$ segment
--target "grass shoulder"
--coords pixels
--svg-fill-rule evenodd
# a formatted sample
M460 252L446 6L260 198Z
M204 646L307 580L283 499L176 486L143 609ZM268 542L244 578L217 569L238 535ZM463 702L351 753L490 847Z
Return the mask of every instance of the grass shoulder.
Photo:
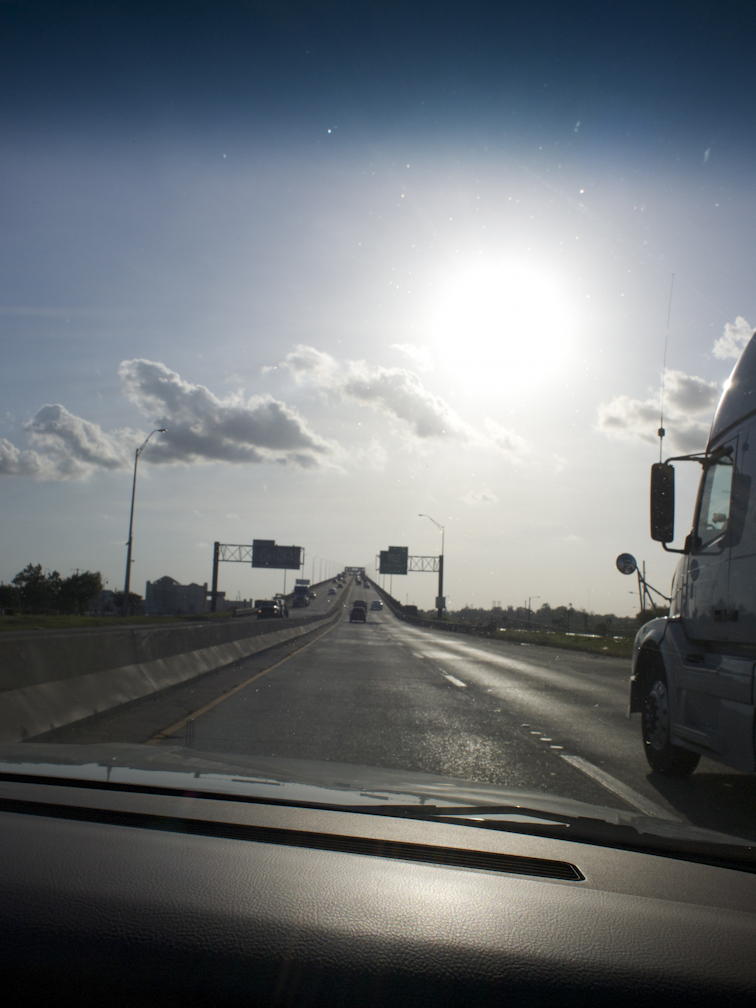
M64 614L40 614L16 613L11 615L0 615L0 633L9 631L64 630L104 627L145 626L152 627L164 624L174 624L182 622L212 621L230 619L230 613L208 613L190 616L151 616L137 615L125 617L121 616L99 616Z
M556 632L500 629L491 635L494 639L505 641L566 649L606 656L628 658L632 656L633 637L592 637Z

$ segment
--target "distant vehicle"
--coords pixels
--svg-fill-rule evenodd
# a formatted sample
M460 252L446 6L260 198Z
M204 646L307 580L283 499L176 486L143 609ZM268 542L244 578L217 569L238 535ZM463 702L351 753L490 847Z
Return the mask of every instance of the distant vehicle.
M309 599L313 599L317 598L317 594L315 591L311 590L309 592Z
M256 614L258 619L271 618L284 618L285 614L284 607L278 599L271 599L269 600L258 600L255 606Z
M309 606L310 600L310 593L308 587L305 585L297 585L294 586L293 595L293 600L292 604L294 608L299 608Z
M376 599L372 601L370 606L371 610L381 610L384 608L382 600Z
M274 596L274 600L279 602L283 610L284 617L289 617L289 612L288 605L286 596L278 593Z
M350 613L349 620L351 622L367 622L367 611L366 607L358 605L353 605Z
M328 595L331 596L335 595L337 592L335 588L331 587L328 590Z

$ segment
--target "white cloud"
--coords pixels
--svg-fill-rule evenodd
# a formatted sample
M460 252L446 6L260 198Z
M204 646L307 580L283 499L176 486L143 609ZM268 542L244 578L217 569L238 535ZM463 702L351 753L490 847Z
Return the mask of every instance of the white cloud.
M471 506L492 505L499 502L498 496L492 491L486 488L478 490L470 490L460 499L465 503Z
M487 419L484 426L487 434L491 441L512 463L523 463L530 455L530 448L527 442L519 435L505 428L495 420Z
M448 438L469 436L472 432L445 401L428 390L415 373L406 369L371 365L363 361L348 361L341 363L330 355L309 346L298 345L282 362L299 383L313 385L332 396L358 401L405 423L418 438Z
M165 426L168 430L151 446L150 457L152 462L183 462L206 461L249 462L273 461L311 466L330 452L331 446L309 429L305 421L286 404L269 396L254 396L246 400L237 394L220 399L204 386L190 383L161 363L142 359L121 362L119 373L126 396L157 426Z
M715 383L677 371L667 373L664 426L670 444L674 445L676 450L690 452L702 450L706 444L713 411L719 395L719 386ZM657 444L660 416L658 396L642 400L625 395L621 395L600 405L598 411L598 427L604 433L611 436L642 440L650 444Z
M238 394L219 399L206 387L188 382L161 363L144 360L123 361L118 369L126 395L156 428L165 426L168 430L150 443L149 462L158 463L227 461L233 463L274 462L308 467L324 463L335 448L310 430L305 421L291 407L269 396L256 396L246 400ZM146 437L144 432L125 430L108 433L95 423L75 415L60 404L46 404L23 426L32 447L22 450L6 439L0 440L0 475L22 475L51 480L85 478L95 471L129 467L134 449Z
M737 359L745 346L749 341L753 333L753 327L743 316L737 316L734 322L729 322L725 324L722 336L716 341L713 347L714 356L721 359Z
M665 377L664 418L663 424L670 444L684 452L700 451L705 447L713 414L721 392L721 384L677 370L669 370ZM658 394L642 399L621 395L598 407L598 428L608 435L635 439L639 438L649 443L656 443L660 417ZM752 325L739 315L734 322L725 324L722 335L713 345L713 355L720 359L737 359L752 335Z
M666 372L665 385L665 407L673 414L702 413L710 417L718 401L721 391L720 384L675 370L670 370Z
M30 476L44 480L84 479L97 469L115 469L127 464L127 449L121 436L114 438L97 425L73 414L59 404L47 404L39 409L33 418L23 426L32 446L32 449L21 449L6 439L0 440L0 475L13 475Z
M41 476L45 467L45 460L34 451L18 449L13 443L4 438L0 438L0 474L7 475L22 475Z
M105 432L98 425L73 414L60 404L42 406L32 419L25 424L25 428L33 445L47 455L59 459L71 459L86 467L112 469L120 468L126 463L127 455L123 445Z
M402 423L418 440L437 439L461 440L477 446L494 447L513 459L521 460L527 452L526 442L518 435L505 429L493 420L485 421L484 431L479 431L462 419L446 401L429 390L414 372L404 368L381 366L353 360L341 361L311 346L298 345L281 363L300 384L312 386L330 398L356 401Z

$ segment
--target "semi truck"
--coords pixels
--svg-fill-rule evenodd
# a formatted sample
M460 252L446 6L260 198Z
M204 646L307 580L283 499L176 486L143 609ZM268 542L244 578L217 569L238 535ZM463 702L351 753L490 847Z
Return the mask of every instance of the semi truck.
M294 585L293 594L293 599L292 603L293 607L297 608L309 606L310 602L310 594L309 581L300 583L299 581Z
M629 711L640 714L643 745L649 765L655 772L680 777L694 772L701 755L741 771L756 770L756 736L754 680L756 665L756 332L737 362L719 400L705 452L665 459L651 466L651 537L666 550L681 554L673 579L669 615L649 621L637 632L633 650ZM675 463L692 463L702 468L691 527L681 547L675 546Z

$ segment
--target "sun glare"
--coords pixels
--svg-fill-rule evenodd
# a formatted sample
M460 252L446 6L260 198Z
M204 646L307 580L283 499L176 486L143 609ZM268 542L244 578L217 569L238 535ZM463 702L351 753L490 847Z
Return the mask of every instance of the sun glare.
M432 308L430 341L441 363L456 370L461 378L475 381L480 386L532 388L567 368L574 341L574 313L564 284L551 272L505 262L490 262L485 264L477 263L455 273L441 286Z

